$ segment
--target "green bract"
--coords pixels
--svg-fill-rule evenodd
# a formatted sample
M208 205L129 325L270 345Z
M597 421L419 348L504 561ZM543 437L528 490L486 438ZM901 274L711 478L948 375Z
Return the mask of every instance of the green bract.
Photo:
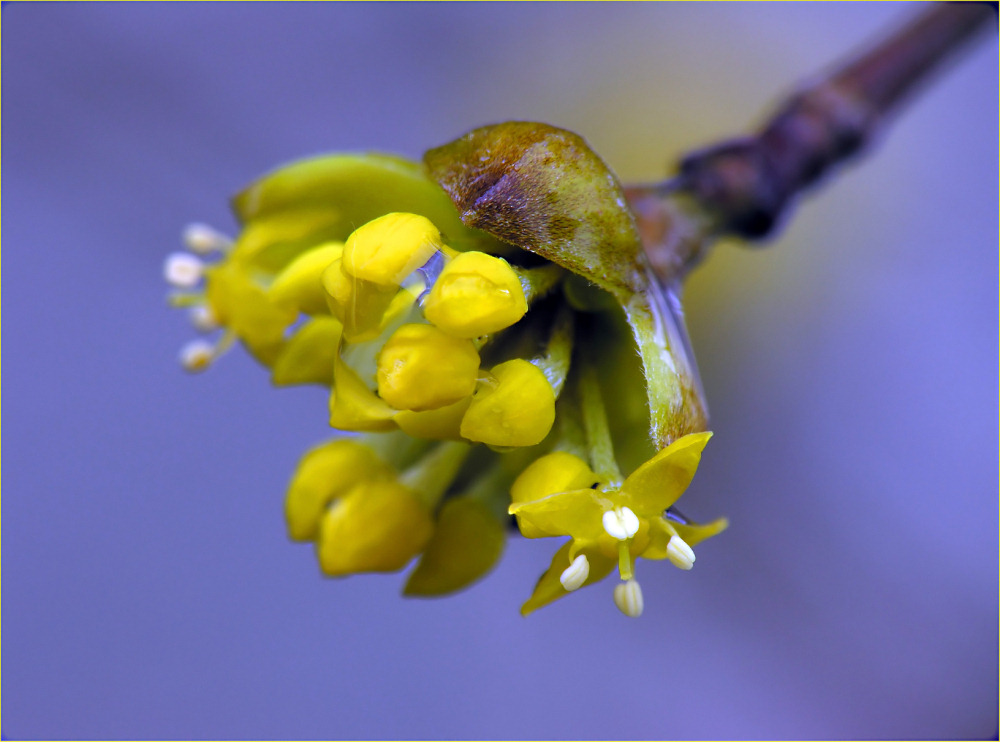
M544 124L525 122L510 122L476 129L457 140L429 151L424 158L429 171L451 198L465 224L487 232L504 241L544 257L610 292L623 308L641 354L648 387L652 437L660 448L684 434L706 429L707 416L693 359L688 350L679 301L657 284L646 262L638 232L618 179L578 134Z

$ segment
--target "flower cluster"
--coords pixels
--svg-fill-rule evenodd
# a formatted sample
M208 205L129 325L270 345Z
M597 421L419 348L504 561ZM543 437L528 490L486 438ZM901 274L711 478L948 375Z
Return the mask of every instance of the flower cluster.
M686 570L695 561L691 546L726 527L723 519L700 527L671 509L691 480L708 437L696 372L686 346L677 303L650 276L617 180L577 136L542 124L510 124L481 129L428 154L423 165L384 155L338 155L303 161L272 172L238 195L232 204L242 227L234 241L201 224L186 230L187 252L170 255L164 268L175 305L188 307L194 327L205 335L181 349L181 362L189 371L202 371L237 341L269 370L274 385L319 384L329 388L329 424L343 433L305 453L285 496L287 527L292 540L314 543L321 570L329 576L400 570L416 559L404 591L412 595L439 595L462 588L484 575L500 556L512 514L525 537L569 536L522 610L524 614L606 576L617 564L622 582L614 589L615 604L630 617L642 612L642 595L634 576L635 558L666 559Z

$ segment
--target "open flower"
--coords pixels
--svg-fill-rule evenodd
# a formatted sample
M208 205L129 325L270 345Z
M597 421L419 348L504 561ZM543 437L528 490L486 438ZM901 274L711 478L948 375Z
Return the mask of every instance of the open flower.
M604 578L617 564L622 581L632 583L625 596L639 591L634 576L634 559L667 559L682 569L691 569L695 558L691 546L727 527L724 518L703 526L688 524L664 516L686 489L697 470L703 448L712 434L707 432L685 435L655 455L621 482L598 482L598 478L580 458L560 452L541 457L525 470L514 484L509 512L516 516L522 533L527 537L570 536L572 540L558 552L548 573L544 575L522 611L529 612L583 586ZM620 599L615 600L627 615L639 615L642 601ZM570 489L592 481L596 484Z

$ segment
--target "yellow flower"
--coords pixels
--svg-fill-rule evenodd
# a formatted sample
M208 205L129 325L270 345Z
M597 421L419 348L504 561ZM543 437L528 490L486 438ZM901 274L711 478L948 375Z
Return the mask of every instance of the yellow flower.
M667 559L685 569L694 562L691 545L725 527L725 520L699 527L665 513L691 480L708 435L701 393L675 296L660 289L646 264L634 222L617 179L577 135L545 125L520 122L486 127L427 153L422 164L387 155L335 155L292 163L254 182L231 201L240 229L233 240L201 224L185 230L188 252L171 255L164 266L173 304L186 308L200 338L184 346L180 360L191 371L203 370L237 342L269 370L273 385L318 384L328 388L329 425L356 435L324 443L303 456L288 487L284 506L290 538L314 543L322 570L330 575L399 570L416 560L405 586L406 595L440 595L462 588L486 574L501 554L511 512L525 537L569 536L523 609L525 613L607 575L617 565L623 581L614 589L615 603L630 616L641 612L644 598L633 573L636 558ZM623 479L615 449L629 468L658 452ZM607 421L602 397L608 397L614 419Z
M682 569L690 569L695 558L689 546L724 529L727 523L722 519L706 526L694 526L669 519L663 515L684 492L696 472L702 451L712 433L688 434L677 440L638 468L622 482L607 482L595 487L564 489L598 479L578 457L563 453L553 453L539 459L522 473L514 485L510 513L516 516L522 533L527 537L570 536L571 540L558 554L522 611L527 613L577 588L603 578L617 563L622 580L635 585L618 591L616 601L625 613L635 616L641 611L641 593L634 579L634 558L667 559ZM579 579L584 563L588 572Z

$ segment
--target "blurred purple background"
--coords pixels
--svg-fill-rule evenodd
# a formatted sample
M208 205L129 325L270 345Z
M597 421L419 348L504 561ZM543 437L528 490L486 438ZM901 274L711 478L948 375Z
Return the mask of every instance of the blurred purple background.
M688 283L687 310L717 432L682 509L700 519L729 515L731 531L702 547L695 571L640 564L647 609L639 622L621 617L602 584L522 620L517 611L556 545L513 539L499 568L475 588L445 601L402 600L400 575L322 581L309 548L287 543L282 516L283 487L301 451L327 436L323 393L313 389L271 391L263 373L241 352L196 379L178 370L176 351L193 333L165 303L160 266L187 222L200 219L231 231L226 198L250 179L287 160L323 151L377 149L415 156L478 125L516 118L545 121L581 132L626 181L656 178L684 151L747 129L791 86L915 10L900 4L12 4L2 8L7 147L3 206L7 285L7 451L3 505L5 738L942 738L992 737L997 728L997 200L997 43L989 35L910 106L870 158L803 203L779 243L756 253L723 243Z

